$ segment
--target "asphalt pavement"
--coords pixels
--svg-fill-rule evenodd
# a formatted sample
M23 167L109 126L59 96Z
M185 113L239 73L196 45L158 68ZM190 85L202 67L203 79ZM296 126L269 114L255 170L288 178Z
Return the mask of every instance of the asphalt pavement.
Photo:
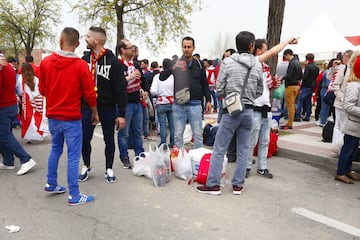
M80 184L80 190L86 194L95 194L95 202L79 206L67 206L67 193L54 195L44 193L43 188L46 180L47 160L51 145L49 136L45 141L28 144L20 140L24 147L38 163L32 171L22 176L15 175L20 163L16 161L16 170L0 170L0 239L87 239L101 240L110 239L193 239L216 240L258 239L360 239L359 183L347 185L334 181L334 167L337 159L327 155L332 144L322 142L318 135L321 129L311 123L296 123L295 128L286 134L280 134L278 155L268 159L268 167L274 175L274 179L267 179L257 174L255 165L245 184L245 191L239 196L234 196L231 191L231 179L236 163L229 163L227 169L227 180L220 196L203 195L195 191L196 184L189 185L184 181L172 176L170 182L163 187L155 187L149 179L134 176L131 170L122 169L117 150L114 165L114 172L118 182L111 184L107 183L104 177L105 170L104 145L100 126L96 127L93 143L92 162L94 170L87 181ZM66 185L66 147L59 165L59 184ZM10 233L4 228L9 225L20 226L20 232ZM316 161L333 161L330 165L315 164L308 159L313 156L314 160L324 158ZM297 162L290 157L289 149L300 152ZM19 139L20 129L15 129L15 133ZM144 141L145 150L150 141ZM211 114L206 119L214 118ZM129 154L133 158L133 150ZM304 145L302 150L299 144Z

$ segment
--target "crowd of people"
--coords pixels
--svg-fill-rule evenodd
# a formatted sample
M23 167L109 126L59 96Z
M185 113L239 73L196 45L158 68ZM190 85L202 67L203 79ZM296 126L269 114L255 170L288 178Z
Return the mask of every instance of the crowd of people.
M49 193L64 193L68 188L57 183L57 168L65 141L68 148L67 176L69 192L68 205L76 205L91 202L95 199L80 192L78 183L87 181L92 172L91 157L92 147L91 143L96 125L101 125L105 147L105 180L110 183L116 182L113 166L115 155L115 129L117 133L119 156L124 169L132 169L132 163L129 157L129 148L137 156L144 152L143 141L155 141L149 131L155 128L160 137L159 145L166 143L171 147L184 148L184 134L187 123L191 128L194 148L203 147L203 124L204 114L217 113L219 126L216 134L206 185L197 187L198 192L216 195L221 194L220 180L224 155L231 162L237 162L232 180L233 194L238 195L243 191L245 179L250 176L254 148L258 144L257 174L269 179L274 178L266 164L274 103L288 123L279 127L285 131L293 129L293 121L309 121L316 101L315 121L321 128L332 118L335 122L333 137L334 152L339 153L339 162L335 179L348 184L360 178L351 168L352 157L359 145L360 102L359 98L360 58L358 54L347 51L337 59L333 59L320 70L312 53L307 54L304 71L297 57L290 48L283 51L283 61L279 63L276 72L272 74L266 61L285 49L288 44L296 44L298 39L291 38L269 49L265 39L256 39L252 32L242 31L236 37L236 50L230 48L225 51L221 59L200 59L200 55L195 53L195 39L188 36L183 38L181 43L182 55L163 59L161 66L155 61L150 63L147 59L138 60L139 50L129 39L121 39L116 48L117 55L105 47L107 36L103 27L89 27L85 40L88 50L81 59L74 53L79 44L79 32L73 28L64 28L60 36L60 50L42 60L39 67L34 64L31 56L26 57L26 62L20 68L15 58L0 58L0 81L2 96L0 102L0 150L3 157L0 169L15 169L14 156L20 159L21 166L17 174L22 175L31 170L36 164L12 133L12 127L19 113L22 130L21 136L28 144L35 140L42 140L50 133L52 145L48 160L47 181L43 190ZM274 100L272 92L283 89L283 99ZM79 171L80 156L84 162Z

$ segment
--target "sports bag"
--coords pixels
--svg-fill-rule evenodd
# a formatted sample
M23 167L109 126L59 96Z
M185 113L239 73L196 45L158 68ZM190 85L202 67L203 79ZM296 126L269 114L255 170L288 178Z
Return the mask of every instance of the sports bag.
M204 154L200 162L200 163L196 180L199 184L206 184L207 179L208 175L208 173L210 165L210 159L212 155L212 153L208 153Z

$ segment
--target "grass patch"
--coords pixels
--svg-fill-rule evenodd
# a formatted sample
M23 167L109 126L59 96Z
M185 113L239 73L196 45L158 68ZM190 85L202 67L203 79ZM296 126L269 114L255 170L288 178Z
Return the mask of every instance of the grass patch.
M279 136L283 136L287 135L294 134L294 132L288 131L279 130L278 133Z

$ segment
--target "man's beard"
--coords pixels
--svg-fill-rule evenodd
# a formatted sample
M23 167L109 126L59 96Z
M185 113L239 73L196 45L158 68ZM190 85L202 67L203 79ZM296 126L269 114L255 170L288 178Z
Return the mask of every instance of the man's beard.
M92 50L93 47L88 43L87 42L86 48Z

